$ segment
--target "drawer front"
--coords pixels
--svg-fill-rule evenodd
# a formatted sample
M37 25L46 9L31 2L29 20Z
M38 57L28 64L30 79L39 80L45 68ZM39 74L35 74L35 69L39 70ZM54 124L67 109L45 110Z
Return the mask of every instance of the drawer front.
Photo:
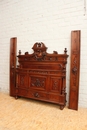
M29 97L32 98L38 99L41 100L46 100L47 98L47 94L43 92L35 91L29 91Z

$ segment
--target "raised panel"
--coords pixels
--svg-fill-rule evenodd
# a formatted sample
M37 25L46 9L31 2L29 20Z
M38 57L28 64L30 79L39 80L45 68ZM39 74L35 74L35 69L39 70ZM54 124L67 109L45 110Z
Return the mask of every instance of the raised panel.
M28 81L29 83L28 79L28 75L26 73L24 74L20 73L19 75L18 73L18 87L24 88L28 88L29 87L28 83L29 85Z
M61 89L62 85L62 78L60 77L51 77L50 80L50 91L52 92L56 92L61 94L61 91L62 87Z
M30 80L29 85L31 89L34 89L45 90L46 88L47 77L45 76L31 75L30 76L29 82Z

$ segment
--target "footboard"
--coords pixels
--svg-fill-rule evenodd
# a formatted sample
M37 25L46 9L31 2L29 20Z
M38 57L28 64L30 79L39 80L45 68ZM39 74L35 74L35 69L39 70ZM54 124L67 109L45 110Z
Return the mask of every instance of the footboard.
M63 109L66 104L66 71L67 57L68 57L67 53L67 49L65 47L64 54L57 54L59 53L55 51L54 50L52 54L47 53L47 47L43 44L45 43L35 43L32 49L33 49L34 53L30 54L27 52L26 51L24 55L21 55L21 51L19 51L18 60L19 64L16 69L16 88L15 95L17 99L19 96L33 99L38 100L55 103L59 105L60 105L60 109Z

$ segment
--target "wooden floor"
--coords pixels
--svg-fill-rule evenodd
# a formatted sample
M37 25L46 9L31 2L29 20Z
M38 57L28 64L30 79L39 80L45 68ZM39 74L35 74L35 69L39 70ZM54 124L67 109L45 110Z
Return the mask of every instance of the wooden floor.
M8 94L2 93L0 91L0 130L87 130L87 109L85 108L79 108L79 110L77 111L71 110L67 108L67 107L62 110L60 110L58 105L50 104L51 103L40 102L38 101L21 98L17 100L15 100L12 96L11 98Z

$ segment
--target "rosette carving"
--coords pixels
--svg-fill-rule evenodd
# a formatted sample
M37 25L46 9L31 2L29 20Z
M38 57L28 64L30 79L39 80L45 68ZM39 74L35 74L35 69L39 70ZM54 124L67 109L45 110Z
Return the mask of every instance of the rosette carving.
M77 67L73 67L75 68L72 68L72 72L73 74L77 74Z

